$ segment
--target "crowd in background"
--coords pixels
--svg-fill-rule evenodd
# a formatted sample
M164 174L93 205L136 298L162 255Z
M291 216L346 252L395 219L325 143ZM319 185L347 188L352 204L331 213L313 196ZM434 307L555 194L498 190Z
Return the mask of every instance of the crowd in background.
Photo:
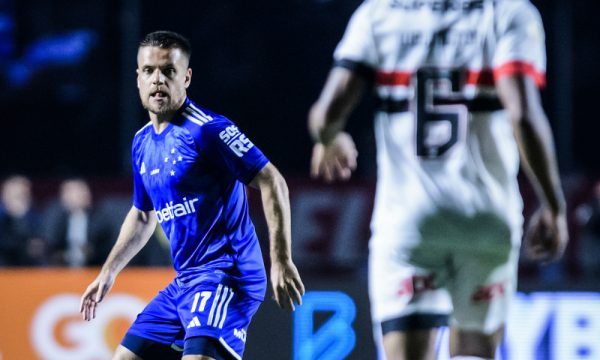
M28 177L21 175L12 175L4 178L1 186L0 203L0 267L55 266L78 267L101 266L117 238L122 220L131 206L131 200L126 196L101 194L96 200L93 196L89 182L82 178L73 177L62 180L48 199L41 201L34 198L33 183ZM571 249L561 262L543 266L533 265L523 256L521 269L525 279L538 278L549 282L560 281L574 273L579 277L592 279L600 275L600 260L597 255L600 251L600 181L586 193L578 206L574 206L571 215ZM170 264L169 243L161 229L158 227L146 247L131 262L132 266L165 266ZM569 264L575 263L575 272Z
M21 175L12 175L5 178L1 184L0 205L0 267L26 267L49 266L80 267L101 266L117 238L122 220L131 206L131 200L126 196L100 194L96 200L93 196L89 182L82 178L72 177L60 181L54 194L48 199L41 201L34 198L33 183L28 177ZM600 182L596 182L578 201L578 205L571 207L571 241L565 257L559 262L540 266L530 262L522 256L521 271L523 281L539 281L559 283L567 278L594 279L600 275L600 221ZM147 245L131 262L131 266L167 266L171 264L168 240L159 226Z
M88 182L81 178L70 178L61 182L56 199L50 201L40 208L33 197L31 180L21 175L13 175L5 179L1 187L0 210L0 266L7 267L34 266L60 266L75 267L98 266L102 265L117 237L121 222L131 205L129 200L116 197L94 202ZM133 266L155 266L168 265L170 261L168 241L158 227L156 232L147 245L132 261Z

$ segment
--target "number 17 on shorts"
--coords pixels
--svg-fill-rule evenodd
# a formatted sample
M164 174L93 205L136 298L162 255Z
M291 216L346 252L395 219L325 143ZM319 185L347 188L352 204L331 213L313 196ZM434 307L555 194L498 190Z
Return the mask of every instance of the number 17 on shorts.
M206 336L217 339L234 357L242 356L246 340L246 332L252 317L256 312L261 302L238 292L227 286L220 284L215 287L208 285L200 285L187 290L180 308L180 316L186 332L185 338L200 336Z

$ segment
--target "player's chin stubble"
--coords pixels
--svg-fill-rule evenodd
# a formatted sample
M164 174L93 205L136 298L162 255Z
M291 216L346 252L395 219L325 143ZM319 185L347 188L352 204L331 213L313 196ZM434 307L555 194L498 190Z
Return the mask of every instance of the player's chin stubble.
M151 105L149 100L142 100L142 106L148 111L156 115L163 115L167 114L176 110L177 109L173 109L173 106L169 103L170 104L165 104L162 106L153 106Z

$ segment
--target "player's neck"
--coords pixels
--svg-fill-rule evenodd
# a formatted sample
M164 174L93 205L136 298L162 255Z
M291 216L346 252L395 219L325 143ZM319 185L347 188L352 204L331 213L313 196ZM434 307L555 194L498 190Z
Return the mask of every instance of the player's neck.
M179 103L179 104L175 110L168 111L164 113L155 113L151 111L148 112L156 134L160 134L169 124L173 119L179 110L183 105L185 101L186 97L183 97Z
M154 130L156 134L160 134L169 124L173 118L175 113L169 114L156 114L149 112L151 122L152 122Z

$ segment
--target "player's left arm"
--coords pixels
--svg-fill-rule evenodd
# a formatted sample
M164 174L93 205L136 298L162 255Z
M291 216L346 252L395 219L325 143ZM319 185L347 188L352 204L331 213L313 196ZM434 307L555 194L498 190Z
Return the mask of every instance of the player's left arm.
M315 142L312 153L311 168L311 176L316 177L323 177L326 181L341 180L347 180L356 166L357 151L354 143L349 134L343 131L350 113L359 101L367 85L367 81L354 71L341 67L334 67L330 72L320 96L310 110L308 120L309 133Z
M311 176L315 178L322 178L328 182L339 180L348 180L356 167L357 151L351 136L344 130L348 117L361 98L364 91L374 78L375 71L379 63L379 58L376 44L374 40L373 25L374 12L378 10L378 3L373 1L364 1L354 12L347 25L342 38L336 47L333 55L334 65L329 74L318 99L311 108L308 117L308 124L309 132L315 144L313 148L311 164Z
M294 302L300 305L302 296L305 290L298 271L292 260L291 253L291 221L289 195L288 188L285 180L276 167L269 162L263 168L248 185L260 190L264 212L269 230L271 268L270 273L272 286L275 300L280 307L295 310Z

